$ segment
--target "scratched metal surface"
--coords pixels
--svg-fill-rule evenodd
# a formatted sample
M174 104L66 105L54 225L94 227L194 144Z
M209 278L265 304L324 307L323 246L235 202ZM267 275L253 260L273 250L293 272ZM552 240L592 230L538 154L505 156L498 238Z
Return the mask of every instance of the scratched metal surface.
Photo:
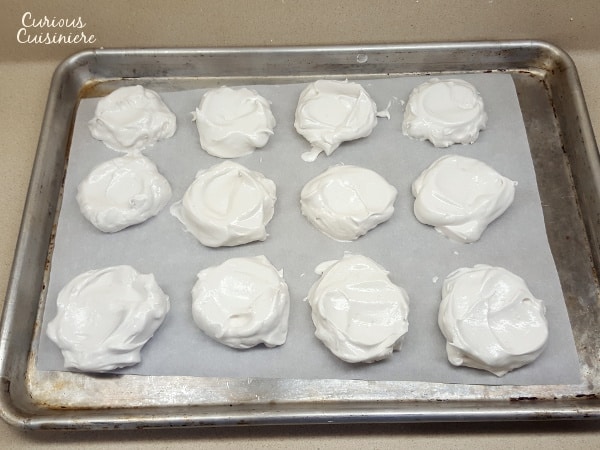
M599 156L575 68L565 52L541 41L492 42L302 48L98 50L81 53L65 61L57 70L51 87L3 315L0 339L2 418L19 428L90 429L255 424L512 420L600 418L600 305L596 269L600 263L600 169ZM584 379L580 385L532 386L494 386L388 381L332 380L283 380L94 375L36 370L34 338L39 329L54 228L60 206L60 193L67 162L71 126L79 98L104 95L117 87L141 81L158 91L214 86L218 83L245 84L298 82L330 76L354 79L432 73L448 74L509 72L515 82L531 148L549 239L566 300Z

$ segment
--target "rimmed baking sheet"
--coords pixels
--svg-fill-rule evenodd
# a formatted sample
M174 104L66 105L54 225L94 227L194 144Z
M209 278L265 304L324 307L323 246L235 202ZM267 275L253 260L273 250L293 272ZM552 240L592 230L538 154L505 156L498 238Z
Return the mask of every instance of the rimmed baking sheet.
M88 51L72 56L57 69L50 92L4 310L0 341L1 417L21 428L128 428L219 425L353 422L577 419L600 417L598 397L600 339L596 332L600 324L596 267L599 263L600 165L597 149L574 65L565 53L548 43L527 41L293 48L233 49L128 49ZM77 168L68 154L78 107L123 85L143 84L163 94L224 85L291 85L328 77L361 81L370 92L375 79L400 78L417 82L412 76L493 77L502 73L509 75L515 86L533 162L548 239L560 281L577 352L581 382L574 384L480 384L497 382L495 377L464 368L458 371L475 374L476 381L449 382L368 380L362 375L345 379L169 376L119 374L95 375L37 369L38 337L42 331L43 307L48 295L48 269L59 210L66 211L69 196L65 193L62 206L63 175ZM293 287L294 307L309 312L303 297L316 277L312 271L325 252L338 259L346 249L368 252L368 244L395 224L382 225L357 242L343 245L329 240L304 221L304 228L322 253L299 268L283 268ZM408 287L415 316L420 307L432 314L447 267L420 274L432 304L418 298L411 270L396 268L390 255L399 248L390 246L378 261L389 269L393 280ZM447 257L458 266L475 264L474 246L454 245L431 229L415 222L411 223L435 243L445 245L443 251L420 247L416 253ZM508 268L528 279L531 289L542 297L556 279L537 285L531 258L506 258L510 245L504 254L493 251L495 262L512 262ZM176 185L173 201L177 200L198 169L190 164L181 178L169 171L169 152L158 145L147 153ZM329 159L322 158L308 167L315 174L336 162L351 162L370 139L345 144ZM381 119L374 134L393 128L399 142L406 142L397 127L406 91L392 99L392 120ZM205 264L200 257L182 282L163 286L173 298L186 298L195 273ZM165 211L152 221L169 223L175 236L194 248L203 248ZM400 189L396 214L411 218L408 180L391 180ZM280 189L277 208L296 203L302 181L298 180L292 190ZM420 348L414 323L403 350L391 358L398 361ZM273 238L300 214L298 210L289 216L277 216L268 227ZM266 157L272 149L266 148L243 162L251 168L266 172ZM80 177L96 163L118 155L96 143L95 161L86 161ZM374 157L363 164L393 178L393 166ZM500 231L514 208L488 229L478 247ZM243 247L243 252L267 253L268 241ZM442 338L436 329L432 342L438 339L439 363L446 365ZM269 254L276 266L284 267L284 248ZM379 107L384 108L391 97L372 90ZM295 134L297 158L309 145ZM419 143L431 162L440 151ZM290 118L280 119L273 147ZM143 259L130 262L141 270L159 272L153 267L145 268ZM336 360L316 342L315 351L332 361ZM518 181L517 194L526 188L519 174L511 176ZM299 328L291 323L289 346ZM510 177L498 159L490 163ZM196 146L193 158L208 158ZM480 135L482 144L492 132L492 127ZM188 138L196 137L192 126L187 122ZM189 112L199 99L189 97ZM460 147L460 151L475 152L475 146ZM513 374L526 374L527 367ZM275 179L278 172L267 174Z

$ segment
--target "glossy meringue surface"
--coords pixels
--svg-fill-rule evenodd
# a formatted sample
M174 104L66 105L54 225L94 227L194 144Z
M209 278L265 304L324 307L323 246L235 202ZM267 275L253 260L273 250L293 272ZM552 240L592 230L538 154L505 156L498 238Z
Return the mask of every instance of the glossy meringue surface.
M270 103L253 89L221 87L207 91L203 96L199 106L192 115L197 127L201 146L207 153L222 158L235 158L252 153L255 149L264 147L273 133L276 121L271 111Z
M440 329L447 340L446 348L449 362L457 366L462 365L488 371L500 377L511 371L534 361L544 350L548 337L548 325L545 316L545 304L531 293L523 279L503 268L480 264L470 268L462 268L453 272L445 279L442 290L442 301L439 308L438 321Z
M112 159L96 166L78 186L76 198L82 214L99 230L108 233L116 232L133 225L141 223L158 214L170 200L172 193L169 182L159 173L155 164L149 159L139 154L131 154L121 157Z
M342 142L369 136L377 123L377 109L376 105L367 92L360 84L346 81L328 80L319 80L308 85L300 95L295 114L295 128L311 145L311 151L304 153L302 157L306 162L314 161L322 151L328 156L335 151Z
M314 270L322 276L311 288L308 295L308 300L312 310L312 319L316 329L315 334L332 353L344 361L351 363L370 363L387 358L396 350L400 349L403 338L408 329L409 298L405 290L391 282L388 277L388 272L368 257L346 253L341 260L322 263Z
M204 245L209 247L234 246L256 241L264 241L267 237L266 226L273 216L276 199L276 185L259 172L250 170L241 165L231 161L225 161L208 169L199 171L195 179L185 193L182 200L173 204L170 211L185 227L193 235Z
M161 290L152 274L139 274L132 266L122 265L84 272L73 279L58 293L56 316L48 323L47 335L60 349L64 358L64 368L95 372L102 372L138 364L141 360L140 351L161 325L170 308L169 297Z
M488 225L505 212L514 200L516 182L503 176L486 164L478 160L458 155L445 155L432 163L412 184L412 192L415 199L413 210L416 217L420 222L434 227L439 232L452 240L463 243L470 243L479 240Z
M391 217L394 211L394 204L397 194L396 188L391 185L381 176L372 170L352 165L337 165L328 169L305 184L301 192L300 204L302 213L312 225L331 238L342 241L348 241L355 240Z
M434 78L413 89L406 104L402 128L404 135L420 140L428 140L436 147L447 147L454 144L472 144L478 139L480 130L485 129L488 119L483 100L473 85L461 79L443 79Z
M158 93L139 85L118 88L107 96L100 99L97 105L94 118L89 121L88 126L91 133L94 138L101 141L111 149L123 152L136 152L152 146L158 141L172 137L176 130L176 117L162 100Z
M264 255L253 257L232 258L219 265L201 270L197 276L197 281L192 290L192 312L194 321L201 330L213 339L233 348L246 349L262 344L268 347L274 347L284 344L287 336L290 301L288 287L283 277L283 270L278 271Z

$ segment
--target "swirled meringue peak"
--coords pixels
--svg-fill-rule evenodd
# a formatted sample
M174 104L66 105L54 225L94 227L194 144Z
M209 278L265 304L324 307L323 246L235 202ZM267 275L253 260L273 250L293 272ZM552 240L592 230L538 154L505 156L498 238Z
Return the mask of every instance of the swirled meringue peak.
M149 159L139 154L129 154L122 157L113 159L96 166L84 180L79 184L76 199L82 213L95 227L104 232L110 233L119 231L132 225L138 224L158 214L171 198L172 191L168 181L159 173L155 164Z
M89 121L88 126L91 133L94 138L102 141L108 147L114 150L125 152L140 151L153 145L158 141L172 137L176 130L176 117L164 103L160 97L155 91L137 85L119 88L98 101L94 118Z
M545 307L543 302L532 295L523 279L505 269L482 264L469 268L462 268L453 272L445 279L442 290L442 301L439 308L438 321L440 329L447 341L446 348L449 362L457 367L462 365L488 371L500 377L511 371L534 361L544 350L548 336L548 327L545 315Z
M311 288L308 295L308 300L312 309L312 319L316 329L315 334L332 353L344 361L351 363L370 363L387 358L395 351L400 350L404 336L408 330L409 299L405 290L391 282L387 276L388 272L371 259L361 255L354 255L346 253L341 260L322 263L314 270L322 276Z
M255 91L247 88L237 88L221 87L207 91L203 96L199 106L192 114L199 134L201 147L209 154L222 158L235 158L252 153L255 149L264 147L273 133L276 121L271 111L270 103Z
M382 177L374 171L360 167L349 165L338 165L330 168L308 182L301 191L301 211L313 226L331 238L342 241L348 241L355 240L391 217L394 211L394 203L398 191Z
M234 246L256 241L263 241L267 238L266 225L273 217L276 198L276 187L273 181L264 177L261 173L250 170L239 164L229 161L225 161L206 170L199 171L194 181L186 191L182 200L173 204L170 210L172 215L179 219L186 228L191 233L204 245L209 247Z
M140 351L161 325L170 308L169 299L159 287L152 274L140 274L130 266L123 265L88 271L79 275L72 280L60 291L57 301L57 315L47 326L47 335L61 350L65 368L93 372L103 372L138 364L141 359Z
M488 165L476 159L455 155L445 155L431 164L412 184L412 193L415 198L414 207L414 214L421 223L434 226L436 230L452 240L463 243L469 243L479 240L488 225L505 212L514 200L516 182L501 175Z
M342 142L369 136L377 123L377 106L366 91L360 84L346 81L326 80L319 80L308 85L301 93L295 114L295 128L312 146L311 151L303 153L302 157L306 162L314 161L322 151L328 156L335 151Z
M413 89L406 104L402 128L404 135L420 140L428 140L436 147L447 147L456 143L470 144L476 141L479 135L479 131L486 128L488 115L485 111L483 99L472 84L460 79L450 79L442 80L434 78Z
M199 272L192 293L193 300L192 311L194 321L198 327L213 339L232 348L247 349L263 343L266 347L274 347L284 344L287 336L290 301L288 287L283 277L283 272L276 270L267 258L262 256L233 258L218 266L210 267Z

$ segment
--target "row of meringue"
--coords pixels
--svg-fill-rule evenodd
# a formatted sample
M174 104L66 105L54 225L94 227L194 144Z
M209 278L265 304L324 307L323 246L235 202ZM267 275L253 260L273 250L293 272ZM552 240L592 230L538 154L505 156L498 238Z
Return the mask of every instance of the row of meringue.
M276 188L274 183L258 172L250 170L234 162L226 161L208 169L199 171L181 201L174 203L170 212L181 221L185 228L204 245L211 247L234 246L256 241L263 241L268 237L266 226L273 216L276 199ZM301 191L300 202L302 212L315 227L333 239L345 241L354 240L390 218L394 210L393 204L398 192L378 174L370 170L354 166L334 166L308 182Z
M387 111L378 112L376 104L360 84L346 81L320 80L308 85L301 93L295 113L294 127L311 145L311 150L301 156L306 161L314 161L321 152L330 155L344 142L369 136L377 124L377 117L390 117ZM276 124L269 101L252 89L222 87L208 90L202 97L199 105L192 114L197 127L201 147L211 155L223 158L234 158L246 155L266 145ZM437 147L447 147L456 143L473 143L487 123L487 116L481 96L470 83L459 79L442 80L434 78L412 90L406 106L402 128L404 134L415 139L428 140ZM156 92L138 85L119 88L99 101L93 118L88 124L92 136L114 150L137 153L161 140L171 137L176 130L176 118Z
M208 247L235 246L255 241L264 241L268 235L266 227L273 216L277 197L275 183L262 174L230 161L225 161L208 169L199 171L181 200L171 206L170 211L196 239ZM466 243L477 241L490 223L506 211L514 199L516 183L503 176L481 161L456 155L446 155L433 162L412 184L415 217L422 223L433 226L438 231L453 240ZM301 212L315 228L336 241L353 241L392 217L398 190L373 170L349 165L339 165L331 167L305 184L300 195ZM105 232L115 232L131 225L140 223L157 214L171 199L171 186L149 159L141 155L127 155L99 165L80 183L76 197L82 213L94 226Z
M169 309L169 299L159 287L152 274L142 275L128 265L85 272L76 277L60 291L57 301L57 314L47 326L47 335L62 351L65 368L96 372L108 371L140 363L140 350L161 325ZM444 282L438 316L439 327L446 340L447 357L451 364L486 370L499 376L534 361L542 352L549 336L543 301L535 298L521 278L503 268L477 265L472 268L461 268L451 273ZM385 269L369 258L346 253L341 260L322 263L315 270L320 277L312 286L307 296L316 337L336 356L349 363L371 363L387 358L401 347L408 330L409 298L405 290L391 282ZM262 256L231 258L220 265L200 270L192 290L192 318L197 327L213 340L236 349L246 349L262 344L268 347L282 346L287 339L290 304L289 290L282 271L275 268L266 257Z
M61 350L65 368L91 372L104 372L134 365L141 361L141 350L162 324L170 308L169 297L163 292L152 274L140 274L130 266L122 265L84 272L65 285L58 294L56 315L48 324L46 331L48 336ZM199 328L212 338L233 348L245 349L261 344L271 347L284 344L287 336L289 308L289 292L281 271L277 271L264 255L252 258L232 258L219 266L206 268L198 273L197 281L192 290L192 318Z
M544 349L549 338L544 302L534 297L523 279L503 268L480 264L470 268L461 268L451 273L444 281L438 316L438 325L446 340L447 357L451 364L485 370L500 377L537 359ZM341 260L323 263L315 270L322 277L312 286L308 297L312 310L312 317L316 330L315 334L334 355L347 362L374 362L388 357L401 348L404 337L408 330L409 299L406 291L389 280L387 271L370 259L361 255L346 254Z
M234 158L246 155L266 145L276 124L269 102L253 89L222 87L208 90L202 97L199 105L192 114L199 135L200 145L208 154L222 158ZM313 159L322 151L329 155L344 141L368 136L376 124L376 105L360 84L335 81L318 81L309 85L301 94L296 113L295 128L313 145ZM138 152L160 140L171 137L175 131L175 116L162 101L157 93L140 85L120 88L99 101L93 118L88 125L93 137L104 142L110 149L126 152Z

